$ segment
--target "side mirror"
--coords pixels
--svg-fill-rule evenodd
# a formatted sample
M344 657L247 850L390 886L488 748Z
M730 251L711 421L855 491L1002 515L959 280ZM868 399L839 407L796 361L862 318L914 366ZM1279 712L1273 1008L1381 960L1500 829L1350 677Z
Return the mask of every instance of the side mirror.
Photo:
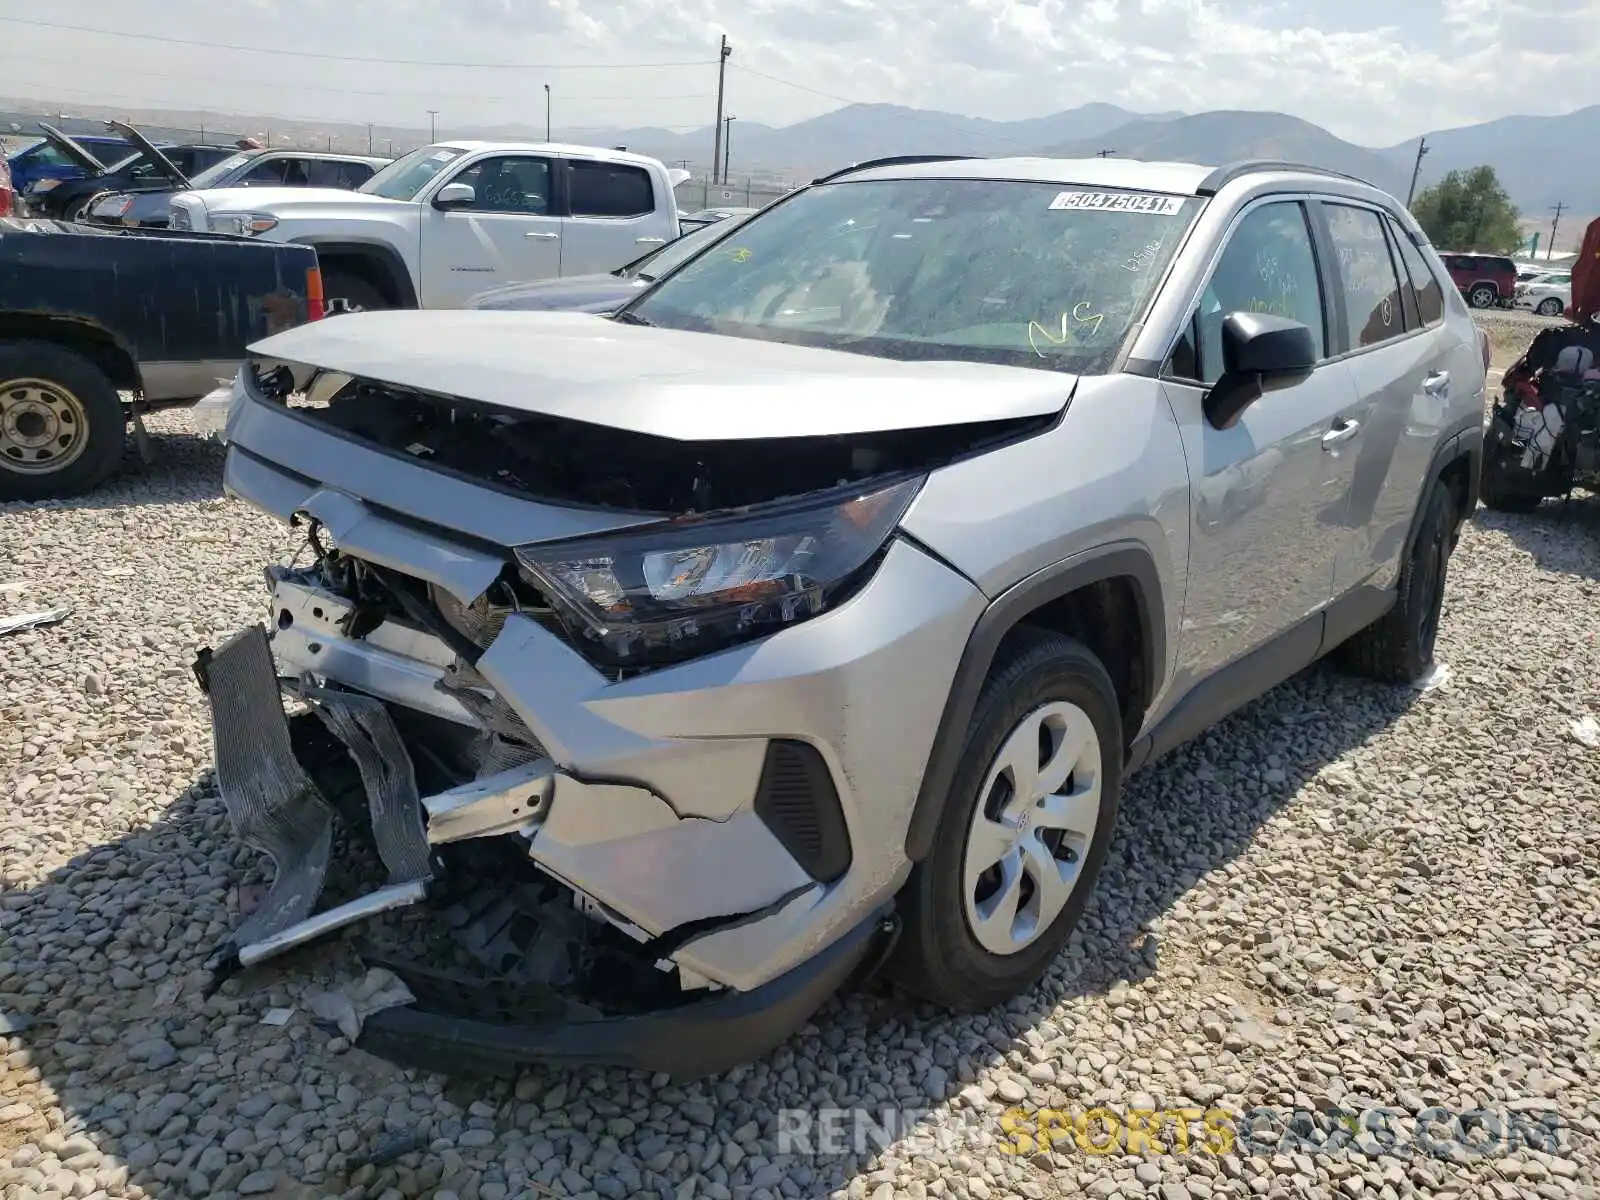
M1232 428L1244 411L1266 392L1298 383L1308 377L1315 368L1318 354L1310 328L1299 322L1272 314L1236 310L1225 317L1221 331L1223 373L1204 398L1203 407L1208 421L1216 429Z
M469 207L475 203L475 190L472 185L460 183L450 183L443 187L433 200L434 207L445 210Z

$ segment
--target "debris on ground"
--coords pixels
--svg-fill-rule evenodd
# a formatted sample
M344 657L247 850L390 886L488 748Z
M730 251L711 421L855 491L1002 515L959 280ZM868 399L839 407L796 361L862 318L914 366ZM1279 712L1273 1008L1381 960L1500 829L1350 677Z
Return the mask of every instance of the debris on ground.
M29 629L55 624L65 620L72 611L70 607L61 607L53 609L0 617L0 636Z

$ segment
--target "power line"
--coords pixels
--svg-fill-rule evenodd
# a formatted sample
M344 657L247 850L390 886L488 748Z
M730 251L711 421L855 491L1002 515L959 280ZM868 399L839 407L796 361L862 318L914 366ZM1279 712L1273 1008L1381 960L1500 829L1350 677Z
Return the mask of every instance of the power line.
M522 63L445 61L354 56L304 50L281 49L180 38L15 17L0 16L0 22L50 29L215 50L224 50L271 55L276 58L289 57L330 61L381 65L487 69L536 70L627 70L686 67L712 65L712 60L704 60L652 63Z
M295 84L295 92L317 92L329 94L414 99L418 93L417 89L401 90L367 90L345 87L320 87L315 85ZM709 92L691 94L659 95L570 96L565 98L575 101L592 102L635 100L643 102L660 102L685 100L704 101L712 98ZM241 78L235 75L189 72L182 72L183 79L218 82L242 86L282 88L282 80L268 80ZM428 88L426 94L431 98L455 100L517 103L527 100L527 95L503 96L468 93L441 92ZM0 54L0 62L8 61L23 65L39 63L81 67L81 61L33 55ZM166 80L174 79L174 73L118 67L117 75L130 74Z

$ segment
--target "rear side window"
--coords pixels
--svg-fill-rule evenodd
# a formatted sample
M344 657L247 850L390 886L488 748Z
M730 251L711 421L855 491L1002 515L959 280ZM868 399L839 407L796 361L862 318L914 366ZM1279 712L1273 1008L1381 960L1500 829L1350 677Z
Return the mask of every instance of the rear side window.
M656 209L650 173L645 169L629 165L575 159L569 161L570 209L572 216L625 218L650 214Z
M1444 304L1442 287L1423 255L1405 233L1391 224L1391 232L1398 247L1415 299L1416 310L1422 326L1429 326L1443 320Z
M1405 325L1397 276L1383 229L1383 218L1374 210L1326 202L1322 203L1337 259L1353 348L1373 346L1405 333Z
M238 183L246 185L280 185L284 180L285 159L277 158L264 158L259 160L239 178Z
M315 160L308 164L312 186L353 190L372 176L374 170L365 163L331 160Z

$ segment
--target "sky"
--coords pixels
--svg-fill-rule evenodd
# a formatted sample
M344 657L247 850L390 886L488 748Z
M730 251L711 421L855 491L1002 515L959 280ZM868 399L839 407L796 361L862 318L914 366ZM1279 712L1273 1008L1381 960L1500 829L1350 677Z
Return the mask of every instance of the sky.
M686 132L714 121L718 37L731 40L726 110L744 120L784 126L854 101L895 103L1003 120L1037 116L1100 100L1136 111L1268 109L1303 117L1358 145L1387 146L1432 130L1514 114L1555 114L1600 102L1600 0L742 0L202 0L0 0L0 94L54 102L190 109L426 128L433 108L441 136L507 122L542 124L548 83L557 134L652 125Z

